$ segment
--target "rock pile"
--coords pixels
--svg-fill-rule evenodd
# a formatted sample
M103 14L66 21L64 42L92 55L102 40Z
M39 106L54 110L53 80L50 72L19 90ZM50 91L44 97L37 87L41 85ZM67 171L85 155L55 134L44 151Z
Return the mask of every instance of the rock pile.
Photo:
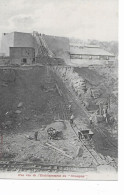
M70 90L76 95L79 100L81 100L82 104L87 107L89 105L89 101L91 101L92 100L91 91L89 87L88 88L87 83L85 79L84 79L80 76L79 76L77 72L76 73L72 67L53 67L54 71L63 81Z

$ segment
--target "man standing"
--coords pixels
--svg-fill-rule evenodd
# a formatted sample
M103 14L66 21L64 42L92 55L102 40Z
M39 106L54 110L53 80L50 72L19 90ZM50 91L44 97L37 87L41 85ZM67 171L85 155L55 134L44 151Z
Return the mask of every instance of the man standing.
M90 119L90 124L92 124L92 116L90 116L89 121Z
M82 134L80 130L78 133L78 137L81 142L82 139Z
M74 119L74 115L72 114L70 118L70 124L73 124Z
M35 141L37 141L38 133L38 131L36 131L34 135Z
M69 109L70 114L72 110L72 108L71 103L68 107Z

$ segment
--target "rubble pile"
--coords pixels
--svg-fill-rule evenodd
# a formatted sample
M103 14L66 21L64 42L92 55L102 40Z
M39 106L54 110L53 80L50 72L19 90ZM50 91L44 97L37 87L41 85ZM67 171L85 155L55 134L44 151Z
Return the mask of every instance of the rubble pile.
M101 74L98 73L98 71L87 69L89 68L82 68L64 67L52 67L53 71L59 76L65 85L76 97L87 110L89 112L94 113L98 115L104 114L99 112L99 106L100 104L104 105L101 107L104 107L110 102L109 108L108 113L109 111L110 118L114 117L116 121L117 115L117 95L113 95L116 90L115 86L117 82L115 82L113 77L107 78ZM99 118L102 116L98 116ZM100 71L103 72L103 70Z
M79 76L74 70L74 68L70 67L69 68L63 67L62 68L58 67L53 67L55 68L52 68L56 73L63 81L69 89L73 91L73 92L77 97L78 98L82 101L82 105L83 103L86 107L88 106L90 101L92 100L90 88L88 88L86 80Z

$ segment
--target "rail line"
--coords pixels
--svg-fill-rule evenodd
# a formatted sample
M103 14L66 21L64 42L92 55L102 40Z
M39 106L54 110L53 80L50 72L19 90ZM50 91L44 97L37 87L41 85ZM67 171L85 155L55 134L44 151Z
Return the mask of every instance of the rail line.
M107 138L107 135L105 135L105 133L103 133L103 131L99 127L95 127L96 130L98 131L101 135L104 136L105 139L106 139L106 141L110 145L112 146L115 147L116 150L117 150L117 146L114 144ZM70 98L73 96L69 94ZM72 93L67 89L69 93ZM80 105L77 104L78 106ZM85 111L85 112L87 112ZM73 99L73 98L72 98ZM75 100L74 101L75 101ZM76 102L75 102L76 103Z
M102 134L105 138L108 144L114 147L115 147L116 150L118 150L117 146L110 141L107 137L108 136L104 134L106 133L102 133L104 132L100 129L101 128L95 127L96 130L101 133L101 136Z
M79 140L82 144L85 149L87 150L90 155L95 161L97 166L102 164L103 163L99 163L97 159L88 148L84 143L83 140ZM66 111L64 110L64 106L61 102L61 104L60 108L64 116L64 119L67 119L68 118L67 115ZM76 127L78 131L79 131L79 130L76 124L71 125L72 128L77 137L78 137L78 135L74 128ZM63 99L66 105L66 101L65 98L63 98ZM61 91L63 97L64 97L63 93L63 91ZM71 101L72 99L72 94L71 96ZM54 78L56 82L57 82L55 78ZM77 103L74 101L73 99L74 103Z
M60 110L61 108L62 116L63 120L68 120L67 111L67 109L65 107L66 104L68 103L66 98L65 97L64 93L59 87L61 86L59 86L60 84L64 85L66 89L68 92L69 97L71 101L77 105L75 106L81 107L78 100L78 102L77 102L70 91L69 90L64 84L63 82L61 83L57 80L58 76L53 75L54 77L55 82L59 85L56 86L58 86L58 90L60 90L61 94L61 99L62 97L65 104L63 106L62 102L59 106ZM88 145L85 144L83 140L79 140L82 144L83 146L88 152L92 158L92 159L96 161L95 162L96 166L101 165L107 164L106 165L110 164L111 163L107 163L105 159L104 160L100 157L101 156L97 154L90 145L90 144L87 140L87 143ZM99 128L95 129L105 137L107 142L112 145L112 143L108 140L106 135L104 134L100 128L98 129ZM78 135L76 131L75 130L76 127L77 131L79 131L79 129L76 124L71 125L72 128L77 137L78 137ZM89 117L89 113L87 113L86 112L86 110L82 109L84 110L80 109L80 113L82 113L84 115L85 112L86 114L85 117ZM54 74L56 73L51 72ZM57 76L57 78L55 77ZM85 141L86 143L86 140ZM115 166L116 168L116 165Z
M103 136L104 136L105 139L108 144L114 147L115 147L116 150L118 150L117 146L110 141L107 137L107 136L99 127L95 127L96 130ZM68 94L70 98L73 102L74 104L75 102L75 106L76 105L80 108L82 108L82 107L79 103L79 101L78 103L76 99L75 101L75 99L70 91L66 86L67 85L64 85L66 89L68 92ZM85 113L87 117L88 119L90 115L89 116L89 112L88 114L85 108L83 108L83 111L80 109L80 113L83 114ZM58 77L57 73L56 76ZM56 81L55 77L54 78Z
M96 167L88 167L86 166L82 167L72 166L56 165L52 164L50 165L46 165L46 164L30 162L31 163L25 162L19 162L9 161L11 162L0 161L0 170L13 171L33 171L38 172L42 171L57 172L78 172L82 173L80 172L95 171L96 169Z
M90 156L92 156L92 158L96 161L97 165L101 165L100 164L97 159L87 147L84 143L83 140L79 140L82 144L85 149L89 152ZM79 130L76 124L71 125L72 128L77 137L79 136L78 135L76 131L75 131L74 127L76 127L78 131L79 131ZM78 138L78 139L79 139L80 138Z

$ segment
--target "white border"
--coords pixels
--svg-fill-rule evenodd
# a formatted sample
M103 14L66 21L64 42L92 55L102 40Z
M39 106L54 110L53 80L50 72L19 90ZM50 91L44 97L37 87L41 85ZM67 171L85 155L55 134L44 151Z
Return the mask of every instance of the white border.
M17 195L15 194L22 195L43 195L41 194L48 195L46 194L52 195L50 194L59 195L57 194L64 195L96 195L116 195L123 194L124 189L123 186L124 163L124 145L123 147L124 139L124 108L123 110L124 102L124 1L120 0L120 6L119 4L120 10L120 22L119 43L120 52L119 57L119 110L119 181L66 181L52 181L48 180L43 181L39 180L38 181L32 180L29 181L25 180L0 180L0 194L3 195Z

